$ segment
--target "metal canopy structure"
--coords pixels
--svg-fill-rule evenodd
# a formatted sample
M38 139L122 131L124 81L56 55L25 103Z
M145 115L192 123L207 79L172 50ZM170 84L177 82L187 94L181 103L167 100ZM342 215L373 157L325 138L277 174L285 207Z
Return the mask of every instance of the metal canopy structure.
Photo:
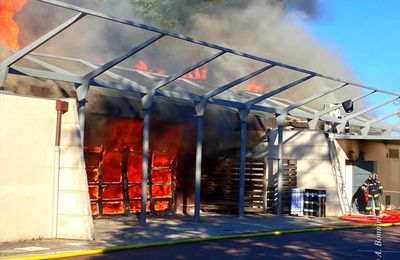
M370 127L377 129L387 136L393 131L400 132L400 121L393 124L382 123L386 118L397 115L399 111L387 114L375 119L366 114L399 99L400 94L379 89L304 69L203 41L148 25L115 17L54 0L35 0L53 6L75 12L76 15L2 61L0 65L0 86L4 85L7 74L13 74L67 82L75 84L76 94L78 99L81 135L84 136L85 106L90 86L111 90L123 91L124 95L133 95L141 99L144 115L142 177L141 223L146 224L146 190L148 174L149 127L151 110L155 97L160 96L174 101L190 102L195 107L197 122L196 162L195 181L195 210L194 219L197 223L200 218L200 188L202 153L202 136L205 110L208 104L212 104L237 109L241 122L241 146L240 177L239 216L244 217L244 168L246 152L246 130L249 113L262 112L274 114L277 119L279 147L278 182L278 202L277 215L282 213L282 156L283 128L288 115L308 120L310 129L315 129L319 121L337 124L339 129L343 129L346 123L360 128L363 138L368 139ZM86 60L34 52L47 42L84 18L90 16L109 22L121 24L152 33L153 36L101 65L94 64ZM207 57L168 76L141 71L121 66L124 61L164 38L172 38L180 42L194 44L212 53ZM234 80L217 87L212 87L181 77L228 54L261 64L260 68L245 75L239 76ZM274 89L258 93L238 88L239 85L276 68L296 72L300 77ZM315 78L327 80L338 84L326 90L315 89L313 95L304 99L295 101L277 98L278 94L303 84ZM331 116L330 112L342 108L342 101L355 102L377 93L391 96L387 100L360 110L347 112L343 118ZM339 100L333 105L322 110L307 107L308 103L350 86L358 88L365 92L356 92L344 100ZM89 69L84 75L79 75L61 66L56 65L49 60L74 62ZM145 79L146 84L122 75L124 71L139 75ZM22 59L29 60L41 69L15 65Z

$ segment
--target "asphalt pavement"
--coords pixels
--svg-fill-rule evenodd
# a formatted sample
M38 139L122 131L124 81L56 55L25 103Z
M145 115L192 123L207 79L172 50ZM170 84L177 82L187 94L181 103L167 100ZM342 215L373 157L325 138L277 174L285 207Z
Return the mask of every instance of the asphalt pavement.
M386 227L379 230L375 228L314 232L309 232L276 236L265 236L248 238L228 239L195 243L172 245L113 252L103 254L74 257L64 259L77 260L105 260L110 259L114 260L131 259L139 260L144 259L148 260L155 259L161 259L165 260L174 259L188 259L192 260L201 259L306 259L391 259L400 259L400 227Z
M364 225L341 220L336 217L312 218L313 217L279 216L268 214L247 215L243 218L233 215L224 215L208 213L202 213L200 223L193 222L193 217L184 215L148 216L146 227L139 225L136 216L129 216L94 219L95 233L95 241L85 241L58 239L52 240L45 239L21 241L6 243L0 243L0 258L27 259L49 259L64 256L73 256L85 254L93 254L116 250L148 247L196 242L230 238L248 238L252 240L254 236L265 235L271 236L286 233L325 230L345 228L366 227Z

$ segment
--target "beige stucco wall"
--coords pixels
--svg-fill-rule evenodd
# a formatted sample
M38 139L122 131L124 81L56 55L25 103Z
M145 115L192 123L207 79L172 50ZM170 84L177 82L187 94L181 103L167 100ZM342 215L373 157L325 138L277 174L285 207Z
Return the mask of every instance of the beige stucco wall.
M75 101L69 100L69 112L63 115L63 125L60 168L60 188L58 201L54 200L57 191L55 184L55 143L56 120L55 100L25 97L0 93L0 118L1 122L0 135L0 241L9 241L29 239L52 238L56 227L57 229L57 237L91 239L93 232L93 226L90 214L87 181L84 166L82 148L79 135L76 135L78 129ZM54 215L54 207L58 203L60 215ZM52 224L58 220L57 225Z
M297 178L297 187L303 189L325 189L327 192L327 216L334 216L341 215L341 209L335 182L329 157L329 153L328 144L323 131L284 131L284 135L283 140L284 144L283 149L283 159L293 159L297 160L297 169L298 173ZM277 158L277 139L274 143L269 145L268 151L266 156L269 158Z
M79 120L76 103L75 99L67 99L69 106L68 112L63 114L62 123L62 128L60 146L60 161L59 184L58 222L57 235L58 238L93 239L94 228L91 213L90 202L86 172L79 126Z
M377 162L377 172L384 188L384 193L380 200L382 204L385 204L385 196L391 196L391 204L397 208L400 208L400 159L388 158L389 149L400 149L400 145L396 144L391 144L390 141L382 142L384 141L373 141L351 140L338 140L338 142L345 153L352 159L361 159L375 161ZM346 174L352 174L349 170Z

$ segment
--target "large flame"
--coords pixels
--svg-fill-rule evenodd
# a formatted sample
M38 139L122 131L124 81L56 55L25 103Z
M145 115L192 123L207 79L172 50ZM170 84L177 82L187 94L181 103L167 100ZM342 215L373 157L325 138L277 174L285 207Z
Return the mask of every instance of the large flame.
M18 40L19 32L20 30L18 24L14 20L14 15L22 9L25 4L26 4L27 0L0 0L0 40L6 47L14 49L19 49L20 47Z
M99 205L101 205L103 214L123 214L129 212L136 213L140 212L141 200L142 158L142 140L143 120L113 119L107 124L106 135L103 145L94 147L85 147L85 153L86 167L93 215L99 214ZM153 138L158 141L150 143L150 155L149 183L147 187L147 195L152 198L152 209L157 212L162 212L172 207L173 191L175 187L177 156L183 132L187 130L185 125L166 124L153 120L150 125L161 131L153 132ZM151 207L150 201L148 201L146 211L150 211Z

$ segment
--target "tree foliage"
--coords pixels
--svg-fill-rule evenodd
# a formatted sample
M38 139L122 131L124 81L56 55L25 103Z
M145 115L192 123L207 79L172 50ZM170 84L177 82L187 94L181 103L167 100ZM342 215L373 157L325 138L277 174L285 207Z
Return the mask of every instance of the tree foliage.
M135 14L141 17L146 21L165 28L169 28L183 27L187 25L189 21L192 14L198 12L205 12L213 7L218 4L229 1L230 0L131 0L134 6L134 10Z

